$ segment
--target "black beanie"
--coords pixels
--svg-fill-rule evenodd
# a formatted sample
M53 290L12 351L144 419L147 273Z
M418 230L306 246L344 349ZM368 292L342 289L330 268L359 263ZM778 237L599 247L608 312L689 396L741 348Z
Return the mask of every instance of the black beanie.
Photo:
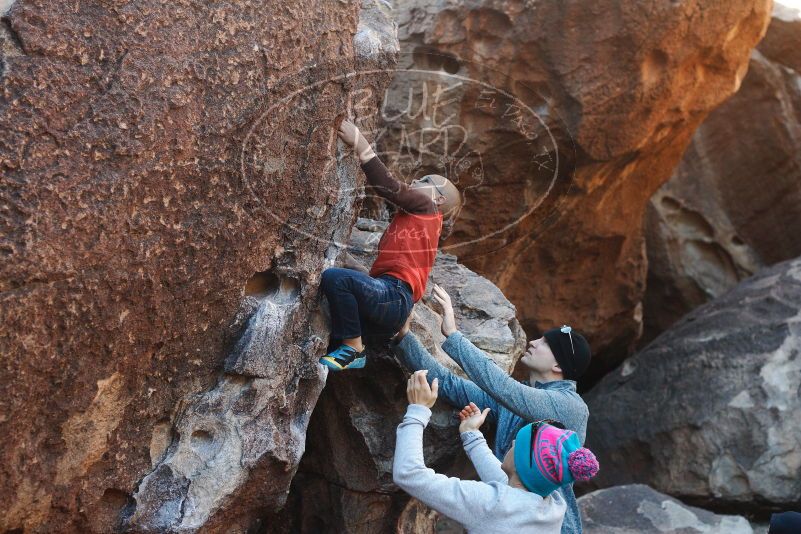
M554 355L556 360L563 372L564 378L570 380L578 380L586 370L589 365L591 358L591 353L589 345L585 338L580 334L573 330L569 334L562 332L562 328L554 328L544 332L544 337ZM571 336L572 338L572 348L571 345Z

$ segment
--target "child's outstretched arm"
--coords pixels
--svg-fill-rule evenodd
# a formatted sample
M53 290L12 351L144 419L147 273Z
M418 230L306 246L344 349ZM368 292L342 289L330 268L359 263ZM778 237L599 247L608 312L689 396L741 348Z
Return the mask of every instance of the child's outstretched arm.
M337 134L344 143L354 148L360 161L361 166L367 177L367 183L373 187L379 195L408 213L421 214L432 214L437 212L437 207L431 199L421 192L410 189L408 185L395 179L374 152L368 141L354 124L343 119Z

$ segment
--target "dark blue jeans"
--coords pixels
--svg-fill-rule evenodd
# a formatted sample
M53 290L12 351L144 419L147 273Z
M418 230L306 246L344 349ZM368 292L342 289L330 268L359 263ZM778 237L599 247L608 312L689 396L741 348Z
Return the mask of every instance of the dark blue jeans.
M355 270L340 268L328 268L322 274L321 288L328 300L330 306L332 329L331 338L338 340L365 336L364 342L372 341L379 342L386 341L401 329L411 312L413 305L413 295L407 283L389 275L384 275L374 278L366 274Z

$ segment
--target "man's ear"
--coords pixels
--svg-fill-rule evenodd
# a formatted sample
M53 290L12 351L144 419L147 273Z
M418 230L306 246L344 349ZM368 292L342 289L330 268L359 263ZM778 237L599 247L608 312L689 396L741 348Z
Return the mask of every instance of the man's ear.
M555 363L552 367L552 371L556 373L563 374L563 372L561 368L558 363Z
M435 199L435 204L439 206L440 205L444 204L447 200L447 198L443 195L438 195Z

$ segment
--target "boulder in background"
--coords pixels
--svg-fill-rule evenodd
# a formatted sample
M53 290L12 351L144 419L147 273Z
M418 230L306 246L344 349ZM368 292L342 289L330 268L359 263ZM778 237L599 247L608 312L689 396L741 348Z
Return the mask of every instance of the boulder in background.
M643 342L649 341L692 309L721 294L763 267L801 255L801 192L801 8L776 0L770 25L765 37L751 54L749 70L739 91L711 113L698 129L671 179L654 194L647 209L645 228L648 257L648 277L643 311L645 327Z
M700 532L711 534L753 534L753 528L743 516L719 515L697 508L685 505L676 499L660 493L645 485L633 484L597 490L578 499L582 520L583 531L588 534L688 534Z
M591 415L587 434L588 447L596 453L602 468L593 483L601 487L644 482L658 491L711 508L729 506L743 511L768 512L799 507L801 501L801 365L801 258L777 264L746 280L727 293L691 312L594 387L586 396Z

